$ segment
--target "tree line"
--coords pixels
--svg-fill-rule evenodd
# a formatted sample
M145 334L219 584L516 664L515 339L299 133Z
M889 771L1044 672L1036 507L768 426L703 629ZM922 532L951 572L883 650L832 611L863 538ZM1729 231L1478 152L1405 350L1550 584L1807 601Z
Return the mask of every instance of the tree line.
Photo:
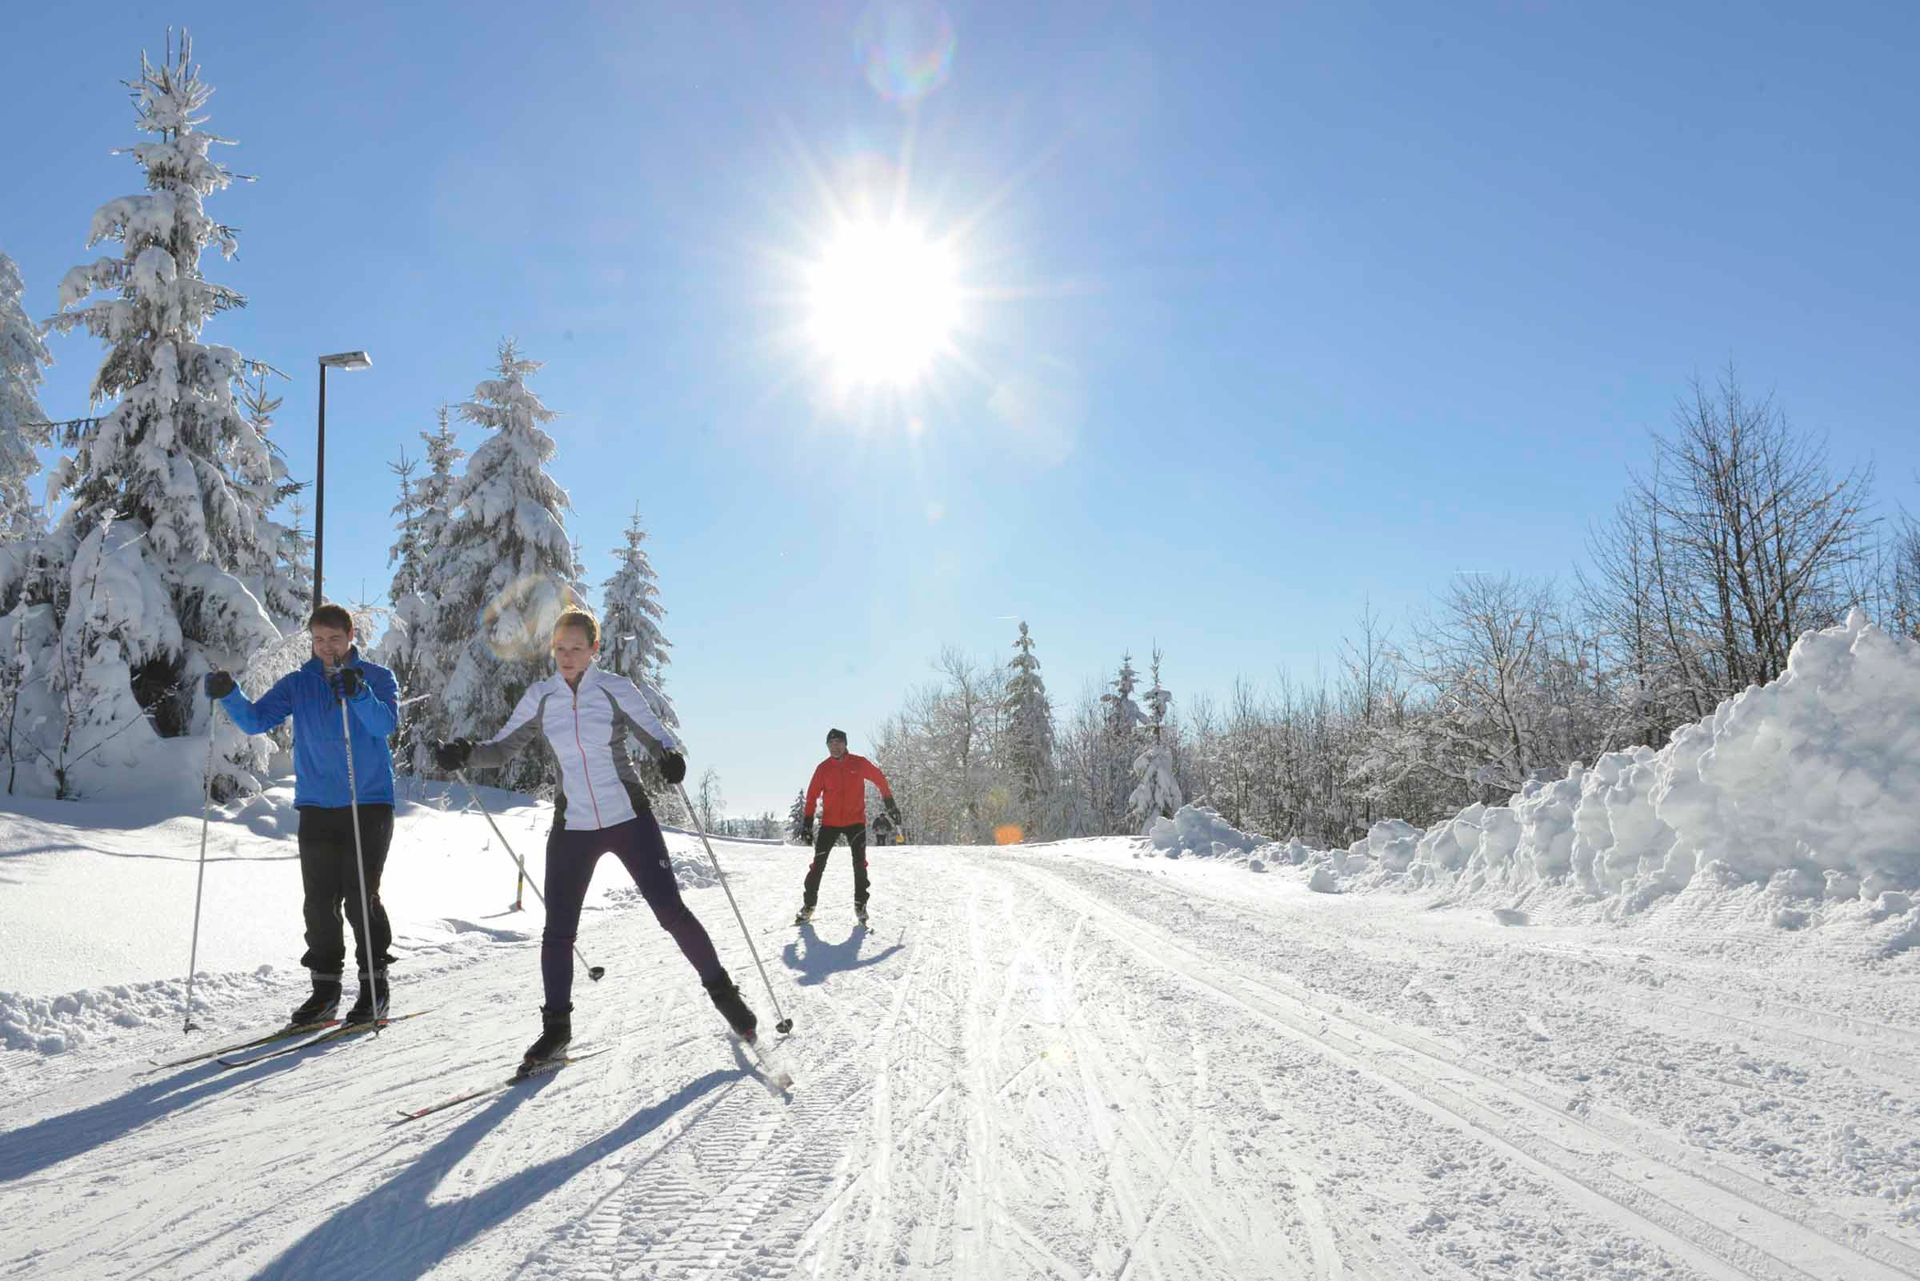
M1285 676L1266 688L1241 679L1221 696L1195 696L1177 707L1159 679L1163 656L1155 650L1146 689L1127 654L1111 677L1088 684L1062 712L1048 698L1026 622L1005 665L946 650L877 735L875 755L894 783L915 840L970 843L1140 832L1187 800L1209 805L1237 827L1326 847L1347 845L1387 816L1427 825L1474 802L1498 803L1533 780L1636 744L1656 746L1736 693L1779 677L1800 634L1838 623L1856 606L1889 630L1920 639L1920 526L1907 514L1887 521L1873 515L1871 467L1836 468L1822 439L1795 427L1771 397L1752 397L1731 369L1713 383L1692 384L1613 511L1593 527L1585 560L1563 581L1501 574L1457 574L1416 614L1392 627L1369 607L1339 646L1336 670L1309 682Z

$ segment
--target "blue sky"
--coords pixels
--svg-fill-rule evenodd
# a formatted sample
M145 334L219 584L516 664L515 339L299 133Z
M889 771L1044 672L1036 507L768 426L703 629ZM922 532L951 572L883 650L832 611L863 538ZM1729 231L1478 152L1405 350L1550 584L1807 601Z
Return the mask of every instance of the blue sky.
M1566 576L1690 378L1732 362L1845 462L1873 461L1884 502L1919 508L1919 181L1911 158L1920 11L1906 5L1664 4L947 5L952 53L941 82L906 105L873 90L855 48L863 4L478 3L384 7L114 3L17 8L0 55L11 151L0 246L21 264L33 314L49 315L96 206L135 187L130 108L120 86L173 23L191 28L230 168L256 177L210 205L242 234L238 259L202 265L252 300L206 334L292 372L278 434L296 477L311 475L315 354L364 346L375 368L329 380L328 583L334 595L382 597L393 485L384 465L485 374L503 334L547 365L532 385L559 414L555 465L596 584L636 502L647 524L674 648L669 677L699 768L717 767L734 812L785 807L838 723L862 743L947 643L1000 659L1027 618L1057 702L1158 641L1175 698L1323 667L1368 599L1396 621L1460 568ZM902 168L912 216L957 241L967 302L960 351L908 404L835 414L796 342L796 271L827 235L827 201ZM55 417L82 412L99 346L60 337L43 401ZM1003 421L1004 389L1040 388L1040 432Z

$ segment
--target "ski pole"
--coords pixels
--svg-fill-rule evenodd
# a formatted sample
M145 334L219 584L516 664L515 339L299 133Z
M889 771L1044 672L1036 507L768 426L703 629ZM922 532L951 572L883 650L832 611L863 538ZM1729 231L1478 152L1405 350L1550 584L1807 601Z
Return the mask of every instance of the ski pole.
M524 864L500 829L468 778L462 767L454 771L455 775L467 788L472 798L503 847L519 868L521 880L534 891L537 900L545 907L544 896L526 875ZM574 954L586 968L590 980L597 982L604 976L605 967L591 965L580 948L576 939L573 945Z
M792 1030L792 1019L784 1015L753 940L703 826L688 797L683 784L675 784L677 789L727 896L767 991L777 1019L775 1030L783 1035Z
M207 760L203 784L203 821L199 857L189 970L187 980L183 1033L196 1030L191 1018L194 978L197 965L197 944L201 915L207 845L210 820L211 788L211 776L214 760L214 726L210 708Z
M366 871L357 806L357 786L351 740L351 729L347 701L343 696L339 701L341 712L356 862L362 922L362 942L367 964L366 975L375 997L378 993L378 979L374 961ZM381 1026L381 1011L372 1007L375 1003L370 997L370 1011L373 1015L373 1030L377 1039Z

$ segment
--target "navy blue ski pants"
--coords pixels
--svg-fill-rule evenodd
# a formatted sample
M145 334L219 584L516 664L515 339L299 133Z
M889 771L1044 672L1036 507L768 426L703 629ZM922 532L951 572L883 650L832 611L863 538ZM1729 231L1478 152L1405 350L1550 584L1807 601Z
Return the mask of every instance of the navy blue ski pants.
M627 869L662 927L670 934L705 984L726 976L707 931L681 899L663 836L651 812L643 812L635 818L602 830L572 830L556 827L549 835L545 876L546 924L542 939L541 962L546 1008L556 1010L569 1009L574 967L573 949L583 903L596 865L603 853L613 853Z

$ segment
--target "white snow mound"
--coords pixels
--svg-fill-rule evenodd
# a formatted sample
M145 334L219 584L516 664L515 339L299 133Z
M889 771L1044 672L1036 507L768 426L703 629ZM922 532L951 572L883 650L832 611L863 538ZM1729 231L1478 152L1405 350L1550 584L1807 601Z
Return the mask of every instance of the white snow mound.
M1920 885L1920 645L1876 628L1856 609L1844 625L1801 637L1781 678L1728 699L1706 720L1682 728L1662 750L1639 747L1603 756L1589 768L1576 762L1564 778L1531 783L1504 807L1473 806L1421 833L1398 821L1376 824L1367 838L1330 860L1343 875L1363 870L1376 882L1508 887L1565 885L1634 910L1704 879L1718 885L1762 884L1797 898L1884 900L1891 908Z
M1232 826L1210 807L1187 803L1172 816L1156 818L1147 835L1150 847L1168 858L1187 856L1222 858L1247 862L1252 870L1261 870L1277 859L1263 857L1260 852L1271 843L1264 837L1244 832Z

